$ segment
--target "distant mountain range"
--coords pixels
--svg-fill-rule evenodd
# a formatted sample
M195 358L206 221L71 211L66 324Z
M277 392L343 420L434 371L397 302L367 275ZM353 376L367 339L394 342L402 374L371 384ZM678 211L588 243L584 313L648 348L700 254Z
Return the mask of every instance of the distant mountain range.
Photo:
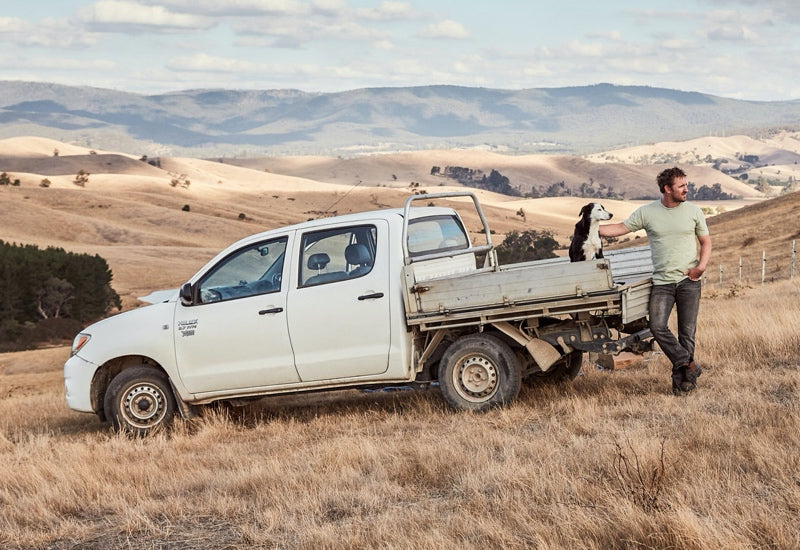
M351 155L372 152L479 147L500 152L582 154L643 143L684 140L706 135L754 134L775 127L800 128L800 101L762 102L736 100L698 93L648 87L602 84L580 87L509 90L445 86L361 89L336 93L310 93L294 90L192 90L154 95L142 95L107 89L0 80L0 138L19 136L40 136L97 148L151 156L172 155L216 157L302 154Z

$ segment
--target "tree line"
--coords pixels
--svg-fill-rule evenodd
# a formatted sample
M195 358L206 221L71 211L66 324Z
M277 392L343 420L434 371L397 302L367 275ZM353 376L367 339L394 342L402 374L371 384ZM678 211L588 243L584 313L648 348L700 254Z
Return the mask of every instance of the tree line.
M105 259L98 255L76 254L54 247L41 249L34 245L22 245L10 244L0 240L0 342L8 342L23 337L30 341L30 336L22 333L34 331L39 324L57 319L70 319L81 324L89 323L109 313L112 309L121 307L120 298L111 286L112 273Z
M488 176L481 170L455 166L447 166L443 169L438 166L432 166L430 175L438 175L453 179L466 186L482 189L511 196L522 196L520 190L512 186L508 177L502 175L499 171L492 169Z

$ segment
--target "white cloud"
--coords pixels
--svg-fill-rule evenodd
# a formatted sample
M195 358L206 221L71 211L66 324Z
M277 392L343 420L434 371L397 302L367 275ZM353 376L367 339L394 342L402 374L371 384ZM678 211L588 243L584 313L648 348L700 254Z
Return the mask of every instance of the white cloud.
M394 75L413 76L419 76L432 73L431 68L428 66L415 59L404 59L396 62L392 64L392 72Z
M199 53L192 56L184 56L171 59L166 65L168 69L185 72L237 73L241 72L248 73L260 72L263 68L262 64L237 59L214 56L203 53Z
M605 49L601 43L591 42L590 43L575 40L567 42L566 46L567 54L585 57L601 57L605 55Z
M366 19L384 21L407 19L412 19L416 17L411 5L407 2L383 1L378 7L372 8L362 8L355 11L356 16Z
M322 40L351 41L373 41L386 39L391 33L367 26L348 20L335 20L329 21L306 18L299 20L290 19L286 20L277 18L272 20L263 21L259 20L245 20L237 22L233 27L236 32L244 35L276 37L279 41L298 46L301 45Z
M382 40L378 40L373 43L373 47L377 49L388 51L395 50L395 46L393 42L389 40L384 39Z
M182 13L171 12L162 6L147 6L122 0L103 0L79 11L79 18L91 27L108 31L117 30L123 30L145 29L153 31L164 30L202 30L207 29L215 25L215 21L210 18Z
M146 4L156 7L162 6L181 13L219 17L224 16L271 15L300 15L309 13L309 8L305 3L294 0L168 0L145 0ZM330 4L332 0L323 0L326 4Z
M445 39L465 39L470 37L470 34L464 26L457 22L452 20L446 20L429 25L419 32L418 36L426 38Z
M32 25L21 19L13 17L0 17L0 33L13 33L26 31L30 29Z
M768 13L770 18L775 18L787 23L796 25L800 24L800 4L795 0L760 0L756 3L751 0L705 0L705 3L713 5L720 5L728 7L732 5L737 6L741 5L744 8L735 10L736 13L741 13L742 10L746 9L752 12L761 12Z
M696 49L698 46L694 40L684 38L670 37L671 38L666 38L659 43L664 49L679 51L688 51Z
M588 36L591 38L596 38L608 40L613 41L621 41L623 37L621 32L614 30L609 31L605 31L589 33Z
M724 25L713 29L708 32L708 36L711 40L728 41L751 41L757 38L757 35L744 26L740 25Z
M58 58L35 58L26 61L25 65L34 68L53 70L82 71L91 70L109 71L118 69L117 64L113 61L101 59L92 59L88 60L82 59Z
M347 8L346 3L342 0L312 0L312 6L315 12L328 16L337 16L343 14Z
M76 32L76 26L69 21L62 19L45 18L35 25L17 18L0 18L0 42L5 42L19 46L51 47L59 50L75 48L83 48L95 45L97 41L97 35L88 31Z
M528 64L522 69L522 73L527 77L532 78L538 78L550 76L553 74L553 71L546 65L542 63L538 63L534 64Z

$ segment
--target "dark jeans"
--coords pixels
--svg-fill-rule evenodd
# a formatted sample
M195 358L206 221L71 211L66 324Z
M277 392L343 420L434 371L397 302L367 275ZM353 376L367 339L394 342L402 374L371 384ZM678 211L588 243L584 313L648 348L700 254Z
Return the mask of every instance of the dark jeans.
M673 368L686 366L693 360L695 345L695 337L701 292L701 282L687 278L678 283L659 285L654 285L651 292L649 305L650 329L656 341L667 357L673 364ZM677 338L668 328L668 322L673 306L676 306L677 316L678 334Z

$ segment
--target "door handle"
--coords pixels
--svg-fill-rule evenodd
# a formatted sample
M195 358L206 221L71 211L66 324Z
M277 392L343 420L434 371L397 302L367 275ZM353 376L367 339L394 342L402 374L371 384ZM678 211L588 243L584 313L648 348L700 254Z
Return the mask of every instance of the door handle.
M359 296L358 299L360 301L371 299L375 299L382 298L385 294L381 292L376 292L378 293L373 293Z
M272 314L274 314L279 313L283 311L283 307L274 307L276 308L265 309L258 312L259 315Z

